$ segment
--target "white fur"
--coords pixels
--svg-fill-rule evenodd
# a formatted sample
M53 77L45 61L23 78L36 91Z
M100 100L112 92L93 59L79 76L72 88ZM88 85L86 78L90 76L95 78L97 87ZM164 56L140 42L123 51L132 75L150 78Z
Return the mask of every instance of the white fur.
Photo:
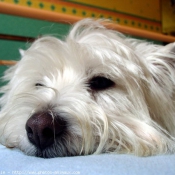
M0 143L9 147L17 147L29 155L35 155L36 151L36 147L28 141L25 129L26 122L32 114L40 110L49 110L62 116L69 124L68 131L62 142L55 140L54 145L43 151L44 157L50 157L76 155L98 154L104 152L129 153L141 156L170 153L175 153L175 48L175 44L171 44L167 46L160 46L137 40L128 38L117 32L105 28L100 21L93 21L88 18L79 22L74 26L65 40L65 42L53 37L44 37L35 41L28 50L22 52L22 59L14 66L7 71L4 78L9 83L0 90L4 94L0 100L1 105L0 120ZM93 91L87 86L91 78L99 75L110 79L115 83L115 87L100 91ZM44 87L35 87L35 83L41 83L45 85Z

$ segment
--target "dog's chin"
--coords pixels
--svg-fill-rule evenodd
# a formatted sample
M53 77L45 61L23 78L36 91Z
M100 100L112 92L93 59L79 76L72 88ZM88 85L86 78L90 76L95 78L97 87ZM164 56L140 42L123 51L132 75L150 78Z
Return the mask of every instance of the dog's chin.
M43 150L36 148L36 150L34 156L36 157L45 158L49 158L62 157L77 156L75 155L74 155L66 151L66 152L61 151L57 152L56 153L54 149L49 147L50 148L47 148Z
M54 147L49 147L43 150L42 150L38 148L36 148L34 156L36 157L45 158L51 158L60 157L64 157L77 156L82 154L79 154L71 152L67 149L65 147L63 150L61 145L60 148L56 151ZM56 146L59 147L59 146L60 145Z
M43 149L40 148L35 146L28 141L29 142L29 146L25 147L25 149L21 148L21 150L27 154L27 155L32 156L44 158L48 158L63 157L77 156L84 155L84 154L81 142L82 144L82 142L80 138L76 138L70 139L70 137L63 137L65 138L60 138L55 140L54 144L51 145ZM80 144L77 144L78 143Z

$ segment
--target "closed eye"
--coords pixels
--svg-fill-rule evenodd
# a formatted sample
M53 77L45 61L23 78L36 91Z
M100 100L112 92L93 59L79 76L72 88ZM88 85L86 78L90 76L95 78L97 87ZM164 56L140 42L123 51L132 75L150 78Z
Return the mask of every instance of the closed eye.
M98 77L93 77L89 82L89 86L91 89L92 90L98 91L103 90L105 90L114 86L115 84L113 81L105 77L101 76L96 76Z
M40 83L36 83L35 86L38 87L44 86L44 85Z

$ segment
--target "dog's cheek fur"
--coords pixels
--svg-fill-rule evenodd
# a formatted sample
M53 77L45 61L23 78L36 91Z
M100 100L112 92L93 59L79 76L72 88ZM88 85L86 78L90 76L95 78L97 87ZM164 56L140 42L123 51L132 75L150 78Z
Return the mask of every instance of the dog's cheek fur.
M106 131L103 132L109 134L106 138L106 143L101 151L99 147L95 153L103 152L132 153L139 155L150 155L172 151L171 146L173 145L173 141L167 137L167 132L152 120L144 98L144 93L136 87L132 89L138 89L134 92L135 91L129 92L133 94L126 94L128 93L123 94L119 93L112 91L108 94L99 95L96 100L98 104L102 106L104 113L108 114L102 119L108 118L103 122L107 124Z

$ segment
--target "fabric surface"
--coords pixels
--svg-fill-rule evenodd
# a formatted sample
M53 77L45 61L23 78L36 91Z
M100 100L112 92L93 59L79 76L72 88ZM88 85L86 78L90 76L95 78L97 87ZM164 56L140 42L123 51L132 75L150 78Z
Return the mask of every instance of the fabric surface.
M1 145L0 146L0 174L21 174L19 175L26 174L24 175L33 174L64 174L95 175L175 175L175 155L165 155L149 157L138 157L130 155L105 154L99 155L82 156L58 158L46 159L27 156L19 150L13 149L9 149Z

